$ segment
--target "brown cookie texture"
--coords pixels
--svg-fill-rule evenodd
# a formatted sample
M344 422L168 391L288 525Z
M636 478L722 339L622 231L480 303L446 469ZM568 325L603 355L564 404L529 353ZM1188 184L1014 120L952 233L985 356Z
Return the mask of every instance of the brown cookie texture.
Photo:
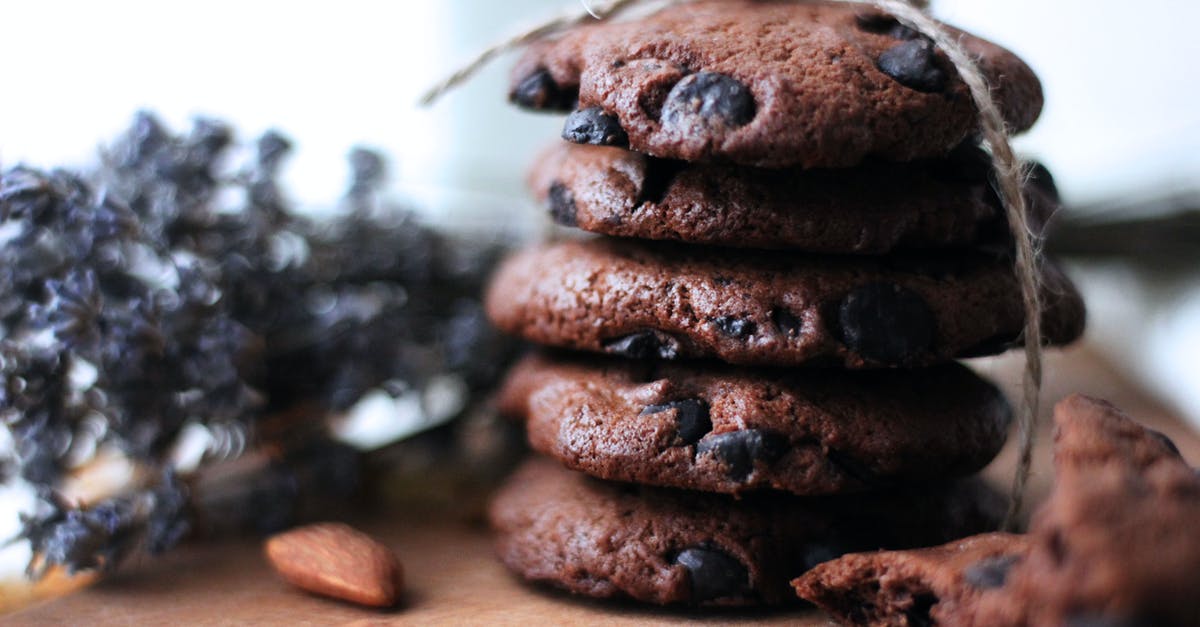
M687 161L726 161L761 167L843 167L856 165L871 156L897 161L944 155L977 129L975 108L965 85L944 54L924 38L877 10L844 4L723 0L682 3L641 19L583 26L557 39L532 46L514 68L510 100L532 109L575 110L564 126L563 138L579 143L628 147L638 152ZM1011 130L1030 128L1040 113L1043 97L1039 80L1021 59L993 43L950 29L978 63Z
M983 597L975 620L980 624L1083 624L1179 626L1200 624L1200 475L1180 455L1174 444L1161 434L1143 427L1109 403L1075 394L1060 403L1055 410L1056 435L1055 444L1056 484L1046 504L1035 513L1029 530L1029 556L1012 569L1007 585Z
M1055 486L1046 502L1035 512L1028 534L1022 536L988 535L964 539L932 550L851 554L814 568L794 582L798 594L848 624L895 625L927 624L999 627L1037 625L1180 626L1200 624L1200 539L1195 530L1200 521L1200 475L1182 459L1174 444L1158 432L1144 428L1107 402L1074 394L1055 408Z
M710 357L738 365L794 366L803 364L840 365L850 368L930 365L958 357L998 353L1018 343L1024 320L1020 291L1008 260L975 253L873 257L825 256L750 251L614 239L598 239L533 247L502 262L484 300L489 317L499 328L539 344L638 358L679 358ZM1081 335L1086 315L1081 299L1069 280L1048 262L1043 269L1043 335L1052 344L1066 344Z
M969 537L936 547L906 551L889 551L851 554L816 566L793 582L798 595L830 614L841 624L906 627L914 625L971 625L980 596L986 591L1003 586L1009 572L1026 554L1027 544L1025 536L995 532Z
M916 370L882 370L847 372L818 369L747 369L712 363L644 362L595 356L540 353L528 356L512 369L498 396L500 412L525 421L530 446L569 467L603 479L734 494L768 487L802 495L846 493L910 482L968 475L985 466L1003 447L1012 412L1000 390L959 364Z
M525 580L554 586L577 594L602 598L630 598L649 603L733 606L787 604L797 602L788 582L812 566L850 551L930 545L990 528L1003 506L1003 498L976 479L919 485L875 495L801 498L780 494L750 495L740 500L721 495L600 481L563 468L551 460L536 458L523 465L498 492L490 506L489 519L496 532L497 552L508 568Z
M964 247L983 244L1009 245L1011 241L1004 212L989 182L987 156L978 148L964 145L951 158L904 164L871 163L854 169L776 170L665 160L617 148L560 143L541 153L529 175L529 186L556 223L606 235L761 249L791 249L822 253L882 254L897 249ZM1057 206L1057 193L1049 177L1035 179L1025 188L1031 225L1039 231Z

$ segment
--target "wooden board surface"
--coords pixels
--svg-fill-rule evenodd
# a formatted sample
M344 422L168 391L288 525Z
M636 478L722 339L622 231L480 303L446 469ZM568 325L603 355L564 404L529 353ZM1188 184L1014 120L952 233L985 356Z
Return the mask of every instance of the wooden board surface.
M523 625L540 624L649 625L677 623L681 620L719 624L759 624L824 625L828 622L818 611L800 609L783 612L742 612L661 610L629 604L592 602L522 584L507 574L494 558L486 530L476 524L438 514L410 510L405 513L365 521L362 526L392 545L405 565L409 589L402 605L390 611L374 611L308 596L287 587L274 576L263 559L259 542L244 540L188 546L161 559L141 561L102 582L75 593L3 617L15 624L330 624L457 624ZM1173 438L1193 465L1200 461L1200 437L1159 405L1154 404L1084 348L1050 358L1045 398L1052 402L1074 390L1111 399L1143 421ZM1050 484L1048 431L1043 431L1030 492L1034 500L1043 497ZM1011 390L1020 379L1017 361L1012 358L983 363L983 371ZM1014 454L1011 445L986 473L1003 486L1010 480Z

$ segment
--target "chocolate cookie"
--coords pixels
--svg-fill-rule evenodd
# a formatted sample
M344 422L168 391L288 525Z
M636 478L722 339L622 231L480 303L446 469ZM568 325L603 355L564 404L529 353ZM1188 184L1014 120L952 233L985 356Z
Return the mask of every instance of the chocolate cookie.
M986 591L1003 585L1012 566L1023 558L1028 548L1025 536L990 532L937 547L907 551L890 551L852 554L818 565L793 582L798 595L829 613L841 624L907 627L915 625L984 625L971 622L981 595Z
M983 243L1007 244L1011 239L1001 205L989 182L986 155L976 147L961 147L952 158L905 164L872 163L858 168L815 170L774 170L665 160L615 148L558 143L538 159L529 178L531 188L557 223L607 235L764 249L789 248L813 252L879 254L898 248L964 247ZM1039 230L1057 206L1057 194L1049 177L1032 179L1026 194L1032 224Z
M517 105L537 109L575 109L565 123L563 137L575 143L629 147L638 152L687 161L718 160L762 167L841 167L857 165L870 155L899 162L945 154L972 134L977 126L975 108L966 87L943 53L924 38L876 10L840 4L723 0L681 3L643 19L581 27L556 40L535 44L515 66L510 97ZM1014 131L1027 129L1038 118L1043 102L1041 86L1030 68L1012 53L983 40L952 29L985 74L1004 117Z
M1047 502L1035 513L1028 536L983 536L924 551L849 555L818 566L794 582L799 596L818 604L840 620L851 624L896 625L918 624L1011 626L1026 625L1184 626L1200 624L1200 539L1195 532L1200 519L1200 476L1180 456L1173 444L1159 433L1141 427L1108 403L1075 395L1056 406L1055 486Z
M848 372L816 369L746 369L710 363L642 362L594 356L537 354L525 358L511 372L498 397L501 413L525 420L531 446L572 468L605 479L727 493L770 487L804 495L844 493L914 481L966 475L979 470L997 454L1005 440L1012 412L999 390L958 363L919 370L883 370Z
M849 551L934 544L991 527L1004 500L977 480L917 486L875 495L811 498L799 498L781 494L751 495L739 500L721 495L603 482L565 469L549 460L538 459L525 463L498 493L489 510L500 557L510 569L527 580L549 584L580 594L596 597L627 597L651 603L722 605L786 604L796 600L787 582L814 565Z
M540 344L642 358L715 357L734 364L794 366L807 363L842 364L850 368L929 365L957 357L1001 352L1018 341L1024 318L1019 289L1008 261L969 253L950 256L824 257L601 239L557 244L522 251L501 265L485 298L488 315L501 329ZM1081 334L1085 316L1082 301L1069 281L1050 264L1045 265L1043 331L1048 343L1066 344Z
M1063 400L1055 409L1055 487L1045 505L1034 516L1030 527L1028 556L1013 567L1004 586L982 597L976 615L978 624L1156 625L1169 627L1200 624L1200 475L1180 455L1178 449L1163 434L1144 428L1108 403L1076 395Z

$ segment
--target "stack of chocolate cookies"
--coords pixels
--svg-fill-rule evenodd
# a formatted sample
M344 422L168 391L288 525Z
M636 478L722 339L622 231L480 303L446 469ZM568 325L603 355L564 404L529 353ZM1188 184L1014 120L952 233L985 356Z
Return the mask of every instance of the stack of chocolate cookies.
M500 328L546 347L517 365L500 395L501 411L526 422L530 445L545 457L527 463L498 494L490 513L504 562L521 576L587 595L669 603L734 605L777 604L796 599L787 582L816 564L851 551L930 545L994 527L1004 500L972 476L996 455L1006 438L1013 411L998 390L953 359L997 353L1019 344L1025 319L1004 214L989 181L988 156L973 142L976 115L967 89L941 51L888 15L847 4L723 0L681 4L637 20L583 27L530 49L516 67L512 101L531 109L569 109L561 144L540 157L529 180L557 222L602 235L523 250L500 267L487 296L488 314ZM1030 127L1042 107L1040 83L1023 61L994 45L962 33L962 43L978 60L1012 129ZM1068 343L1083 331L1084 307L1070 282L1049 264L1043 268L1044 334L1052 343ZM1041 224L1057 202L1050 175L1038 168L1027 186L1031 223Z

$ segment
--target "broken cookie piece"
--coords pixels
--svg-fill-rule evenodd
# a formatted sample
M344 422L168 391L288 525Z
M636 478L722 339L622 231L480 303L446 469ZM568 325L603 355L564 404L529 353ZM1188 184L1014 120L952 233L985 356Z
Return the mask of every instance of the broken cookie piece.
M1003 586L1011 567L1022 560L1027 549L1025 536L989 532L937 547L907 551L887 551L853 554L817 566L793 582L799 595L833 615L838 621L850 624L893 625L963 625L963 618L973 616L982 592Z
M894 625L1200 625L1200 537L1194 532L1200 520L1200 476L1180 455L1178 449L1161 433L1142 427L1109 403L1075 394L1057 405L1055 447L1056 485L1048 501L1035 513L1028 535L985 534L926 550L854 554L820 565L793 582L798 594L849 624Z

